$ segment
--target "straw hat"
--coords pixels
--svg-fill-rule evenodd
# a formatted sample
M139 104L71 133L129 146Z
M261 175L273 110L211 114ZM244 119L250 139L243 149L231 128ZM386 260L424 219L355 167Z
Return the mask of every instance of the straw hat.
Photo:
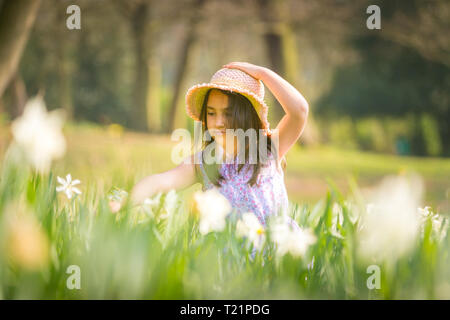
M249 99L256 111L262 123L264 129L269 131L269 123L267 119L268 107L264 101L264 86L261 80L256 79L241 70L228 68L222 68L213 75L209 83L204 83L196 85L188 89L186 96L186 106L187 114L196 121L201 121L200 118L201 110L207 91L212 88L225 90L239 93Z

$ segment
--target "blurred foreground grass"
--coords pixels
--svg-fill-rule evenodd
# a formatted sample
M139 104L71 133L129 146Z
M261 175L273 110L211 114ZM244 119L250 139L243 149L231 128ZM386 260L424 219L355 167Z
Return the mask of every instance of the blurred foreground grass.
M223 231L202 234L199 230L198 216L190 203L190 195L201 187L194 186L183 192L164 196L148 210L126 208L115 215L109 211L106 194L113 185L127 190L142 176L173 168L170 158L172 143L169 137L122 132L120 127L104 128L86 125L66 126L65 132L68 147L65 157L54 164L51 174L43 176L30 171L20 163L2 160L0 187L0 299L42 298L111 299L285 299L319 298L328 299L418 299L450 299L450 243L448 219L423 209L420 220L413 215L392 219L398 211L415 212L417 203L413 199L403 198L404 190L391 189L381 190L389 207L387 216L383 211L367 214L374 210L366 205L356 185L349 185L350 192L341 195L339 189L317 187L317 192L304 197L302 190L313 189L306 181L312 177L324 185L327 177L337 182L352 172L358 180L372 182L384 175L415 171L436 187L428 198L445 203L450 166L448 160L389 157L324 148L313 150L295 148L289 152L287 178L291 204L289 215L304 229L311 229L316 239L301 255L289 254L278 256L272 244L272 234L268 231L263 250L255 252L252 244L236 235L236 220L230 219ZM64 194L56 192L56 175L65 177L67 173L80 180L81 195L69 200ZM70 266L76 265L81 272L81 289L70 289ZM379 283L373 288L368 284L372 273L370 266L379 267ZM431 205L434 212L445 213L426 201L420 206Z

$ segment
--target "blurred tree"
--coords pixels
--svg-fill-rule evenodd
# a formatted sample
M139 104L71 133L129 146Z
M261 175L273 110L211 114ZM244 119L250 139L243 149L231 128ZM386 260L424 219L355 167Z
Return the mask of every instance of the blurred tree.
M45 98L49 108L64 108L67 112L66 114L70 117L73 111L73 105L72 82L75 60L73 55L77 37L80 33L75 31L71 31L66 28L66 7L71 4L70 0L62 0L55 3L53 1L45 0L41 2L35 24L32 30L17 71L16 80L23 81L25 90L19 90L15 89L15 82L11 82L10 90L7 91L8 101L7 106L13 118L17 112L12 108L16 105L16 101L21 101L26 99L27 93L31 95L36 94L39 90L43 95L45 92ZM21 98L16 95L21 91L25 95Z
M372 115L379 116L389 115L400 117L412 114L414 132L411 137L411 151L415 154L426 155L429 149L426 145L425 136L435 136L423 133L423 113L428 114L426 123L437 123L442 148L431 148L435 151L441 149L445 155L450 154L450 148L448 120L450 116L449 103L450 99L449 56L447 35L450 7L447 1L428 1L416 0L408 2L395 0L387 2L373 1L381 7L382 17L381 30L377 32L363 28L351 35L349 44L357 50L359 58L336 69L333 78L333 84L329 91L318 102L318 111L329 117L341 116L346 113L359 118ZM352 23L364 24L363 16L353 18Z
M382 26L383 32L379 33L382 38L395 42L411 49L421 55L427 60L443 64L450 68L450 38L448 35L450 28L450 6L448 1L440 0L435 1L423 0L414 0L406 2L399 0L394 0L382 4L383 12L388 15L388 19L383 19Z
M1 98L7 86L16 72L22 53L27 41L29 33L33 25L40 4L40 0L18 0L14 1L4 1L0 9L0 98Z
M286 77L286 70L296 70L295 66L298 60L292 55L296 55L296 50L289 51L290 48L283 48L283 34L287 39L290 35L290 31L288 23L283 17L282 7L285 1L273 0L258 0L259 9L258 9L261 21L263 22L263 36L270 69L284 77ZM276 123L283 117L284 113L282 108L278 101L274 100L273 116ZM294 65L289 66L285 65L290 62ZM290 72L291 76L297 72ZM286 79L292 82L293 79ZM291 58L286 59L287 55Z
M415 122L413 126L416 130L412 142L412 152L416 154L425 154L425 146L422 141L421 122L420 118L422 113L428 113L438 122L440 135L443 143L443 150L450 150L449 141L450 132L448 128L450 92L449 68L437 62L428 61L410 49L373 36L369 36L355 40L355 45L359 47L361 52L361 62L337 68L332 89L322 97L318 104L318 111L331 117L337 117L347 114L360 118L372 115L380 116L389 115L400 117L410 114L414 115Z
M347 24L348 18L355 14L359 7L348 1L341 1L337 4L335 0L310 1L304 0L257 0L257 8L262 24L262 35L264 39L267 56L270 68L282 76L304 94L313 110L317 93L321 91L326 81L321 81L308 86L307 63L307 51L312 50L305 45L309 42L309 47L315 42L327 47L337 42L349 33ZM311 145L317 143L319 139L319 131L316 125L314 112L310 112L307 125L302 137L298 142ZM283 109L275 99L272 115L275 121L279 121L284 114ZM327 52L323 52L318 49L314 55L327 55ZM316 72L324 72L324 70L316 70ZM299 45L299 40L303 45Z
M13 76L10 82L9 89L10 87L10 94L12 102L10 105L12 108L9 113L13 119L20 116L23 112L24 107L28 98L26 87L22 77L18 71Z
M161 101L162 97L161 90L161 84L162 72L161 63L155 53L150 53L148 65L149 69L148 73L149 75L149 80L147 94L147 100L146 104L147 106L147 125L150 132L161 132L161 126L162 128L161 119Z
M76 37L81 32L68 30L65 26L67 17L66 8L72 3L69 1L59 1L55 4L53 4L53 13L51 27L52 33L55 35L56 43L55 49L58 84L58 106L64 109L68 118L72 118L74 113L73 98L73 73L75 69L73 54L76 45L79 39Z
M136 67L134 56L134 43L130 35L131 31L127 22L119 12L112 1L95 1L85 0L79 2L82 14L81 30L70 31L69 34L78 35L74 40L73 51L68 57L73 64L72 80L73 100L76 120L86 120L98 122L105 124L118 123L128 127L133 128L132 118L136 110L133 93L135 81L135 71ZM48 55L57 50L47 50L44 55ZM104 19L98 19L100 15Z
M134 110L132 114L132 127L138 130L148 130L147 121L147 107L149 83L149 72L150 68L149 63L149 49L151 38L149 35L150 11L150 1L142 0L123 1L118 0L114 2L118 7L120 12L131 25L131 32L133 41L135 46L134 50L136 67L135 70L134 97Z
M178 111L176 107L180 105L182 85L185 78L191 52L197 36L197 27L201 20L202 19L201 14L205 1L206 0L193 0L191 4L193 9L185 12L188 14L187 21L186 34L180 49L178 58L176 64L177 64L175 74L173 93L168 111L166 131L168 133L172 132L175 128L177 124L182 124L185 114Z

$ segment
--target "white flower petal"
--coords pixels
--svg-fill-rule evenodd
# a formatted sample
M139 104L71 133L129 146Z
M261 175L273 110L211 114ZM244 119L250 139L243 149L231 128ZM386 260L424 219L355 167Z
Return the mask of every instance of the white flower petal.
M22 115L12 123L11 128L14 140L25 152L27 160L33 167L42 173L48 172L52 160L60 157L64 154L66 145L62 130L63 121L62 114L53 112L48 114L42 97L36 97L27 101Z
M58 176L57 175L57 180L60 184L65 185L67 184L65 180L62 178Z
M204 192L195 192L194 197L195 202L200 214L200 232L204 234L208 233L210 230L215 231L222 231L225 226L225 219L228 214L231 210L231 205L225 196L222 195L215 187Z
M417 209L423 194L423 180L418 176L387 176L370 193L368 197L371 204L367 205L367 211L361 218L363 225L358 232L359 243L358 244L358 253L361 258L369 261L378 260L392 263L401 257L408 254L413 250L418 232L420 232L420 220L417 214Z

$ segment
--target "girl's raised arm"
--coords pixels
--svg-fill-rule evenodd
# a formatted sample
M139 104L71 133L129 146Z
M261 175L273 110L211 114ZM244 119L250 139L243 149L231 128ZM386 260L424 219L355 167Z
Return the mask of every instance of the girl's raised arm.
M262 81L268 88L279 102L286 113L277 126L274 133L276 136L278 133L278 161L282 158L298 139L302 133L306 125L307 116L309 111L309 107L307 101L299 91L276 73L269 69L244 62L233 62L223 67L240 69L257 79Z

